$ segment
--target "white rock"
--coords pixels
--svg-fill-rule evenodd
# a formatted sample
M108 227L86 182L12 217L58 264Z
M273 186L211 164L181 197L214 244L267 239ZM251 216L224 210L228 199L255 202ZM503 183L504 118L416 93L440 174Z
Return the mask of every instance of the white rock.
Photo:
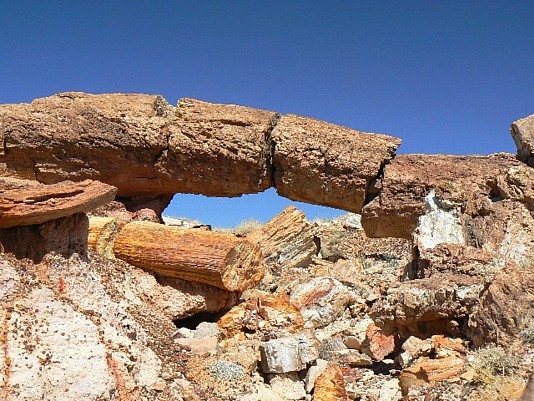
M300 371L306 368L307 364L318 358L317 341L314 337L306 333L300 333L295 335L278 339L271 340L267 342L263 342L260 346L262 369L264 373L284 373Z
M426 213L419 218L419 224L416 233L416 241L421 249L431 249L441 243L461 244L465 245L466 241L462 224L458 215L454 209L445 209L437 197L433 189L425 198L426 204Z
M299 378L297 373L294 372L290 373L269 375L269 382L273 391L281 397L287 400L298 400L302 399L306 396L306 392L304 388L304 384Z
M115 386L114 379L109 373L106 348L100 341L97 327L84 315L76 311L68 304L57 299L51 290L41 287L33 290L15 309L11 316L8 339L8 346L11 369L8 385L10 389L10 398L21 401L43 399L62 401L111 399ZM32 328L31 336L23 332L24 328Z

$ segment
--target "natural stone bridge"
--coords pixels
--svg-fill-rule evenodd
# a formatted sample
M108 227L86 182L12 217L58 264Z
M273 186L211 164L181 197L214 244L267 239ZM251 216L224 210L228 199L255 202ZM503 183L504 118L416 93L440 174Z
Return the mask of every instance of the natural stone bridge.
M81 181L87 179L98 180L118 188L118 197L131 209L149 207L161 213L176 192L231 197L260 192L274 186L278 193L290 199L362 213L364 227L369 236L393 236L409 238L425 208L424 199L433 188L441 198L468 208L471 193L484 194L487 198L526 197L510 189L510 180L520 180L522 185L532 188L532 171L510 153L486 156L394 155L402 140L388 135L365 133L314 119L233 105L213 104L191 99L181 99L175 109L160 96L131 94L106 94L62 93L27 104L0 105L0 175L35 180L49 185L66 180ZM532 161L534 115L515 123L512 132L519 147L520 158L526 162Z

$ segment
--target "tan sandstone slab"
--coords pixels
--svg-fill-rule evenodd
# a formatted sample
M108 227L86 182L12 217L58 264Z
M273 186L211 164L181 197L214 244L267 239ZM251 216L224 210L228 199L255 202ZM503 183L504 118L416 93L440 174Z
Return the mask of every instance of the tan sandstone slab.
M180 192L203 194L209 196L239 196L243 194L260 192L272 186L270 170L270 151L267 138L278 117L278 113L236 105L208 103L198 100L185 98L178 102L175 118L170 128L169 146L167 156L161 163L161 172L176 181L176 185L181 188Z
M154 167L167 145L168 125L173 116L173 109L161 96L132 94L106 94L94 95L76 92L68 92L34 100L31 104L0 105L0 139L3 139L4 147L0 154L0 165L5 171L1 174L36 180L45 183L55 183L65 180L79 181L87 178L96 179L117 187L119 195L141 193L159 194L173 192L164 188L156 175Z
M360 212L367 194L367 188L377 176L383 164L389 160L402 141L397 138L380 134L370 134L310 118L290 114L282 117L272 132L272 139L274 148L273 163L275 170L275 185L279 194L294 200L334 207L355 212Z

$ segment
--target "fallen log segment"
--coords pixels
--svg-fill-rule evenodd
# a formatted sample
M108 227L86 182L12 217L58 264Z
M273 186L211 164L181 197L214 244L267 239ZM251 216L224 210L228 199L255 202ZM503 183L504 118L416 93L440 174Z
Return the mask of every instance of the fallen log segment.
M253 287L260 281L264 273L261 252L259 246L245 239L226 234L216 233L208 231L170 227L160 224L140 221L127 224L117 234L113 248L115 257L138 267L155 272L163 276L172 277L203 283L227 290L240 292Z
M51 185L44 185L34 181L9 178L0 178L0 228L6 228L44 223L48 221L92 210L113 200L117 191L115 187L97 181L89 180L78 182L65 181Z

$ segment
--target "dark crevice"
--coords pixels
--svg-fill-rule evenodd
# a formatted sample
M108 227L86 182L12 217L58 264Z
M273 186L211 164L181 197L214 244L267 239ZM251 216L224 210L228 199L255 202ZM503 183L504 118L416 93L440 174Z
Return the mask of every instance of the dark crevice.
M275 176L275 172L276 168L274 164L274 157L275 145L276 145L272 139L272 133L280 120L282 116L277 112L271 119L270 124L264 135L264 154L266 174L264 178L268 180L272 184L270 185L276 187Z
M193 315L189 317L181 319L177 319L173 321L174 325L178 328L187 328L191 330L195 330L199 324L204 322L213 323L217 322L221 316L225 314L228 311L223 311L215 313L205 312L201 312Z
M386 166L392 162L396 156L396 154L392 153L390 158L383 160L375 177L369 181L366 190L366 194L364 203L363 207L368 204L376 198L380 193L382 189L382 181L384 177L384 173Z

